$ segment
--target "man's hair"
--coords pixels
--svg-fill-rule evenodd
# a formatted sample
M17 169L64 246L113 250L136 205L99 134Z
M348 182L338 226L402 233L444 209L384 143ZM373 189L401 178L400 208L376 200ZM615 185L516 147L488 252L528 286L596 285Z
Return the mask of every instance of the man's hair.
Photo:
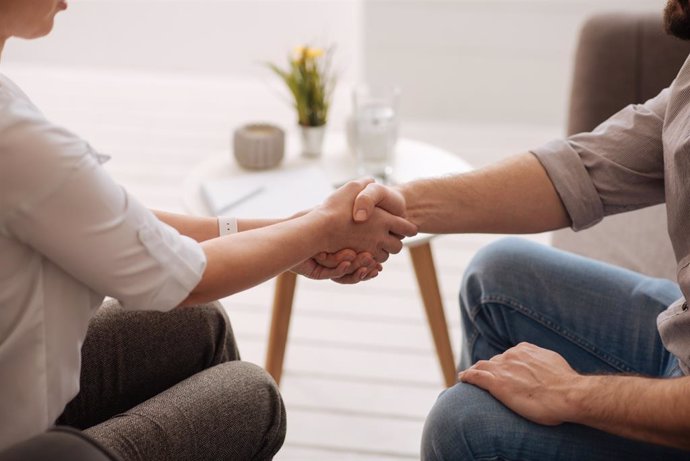
M664 10L664 26L667 33L684 40L690 40L690 7L688 3L689 0L668 0Z

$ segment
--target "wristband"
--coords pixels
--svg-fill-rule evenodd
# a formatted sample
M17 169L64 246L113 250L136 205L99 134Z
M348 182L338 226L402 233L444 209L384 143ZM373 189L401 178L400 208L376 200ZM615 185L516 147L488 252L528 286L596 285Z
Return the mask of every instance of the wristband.
M237 233L238 231L237 218L233 217L218 217L219 236L222 236Z

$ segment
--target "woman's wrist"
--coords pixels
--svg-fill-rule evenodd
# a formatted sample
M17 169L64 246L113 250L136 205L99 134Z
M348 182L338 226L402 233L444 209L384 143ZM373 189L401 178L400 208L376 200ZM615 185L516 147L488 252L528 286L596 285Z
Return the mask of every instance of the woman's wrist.
M314 209L301 213L292 219L304 222L308 232L308 238L314 242L318 248L317 252L334 252L342 248L333 249L333 244L332 219L327 212L320 207L315 207Z
M238 232L238 222L237 218L233 217L228 217L220 216L217 218L218 224L218 233L219 237L227 235L234 234Z

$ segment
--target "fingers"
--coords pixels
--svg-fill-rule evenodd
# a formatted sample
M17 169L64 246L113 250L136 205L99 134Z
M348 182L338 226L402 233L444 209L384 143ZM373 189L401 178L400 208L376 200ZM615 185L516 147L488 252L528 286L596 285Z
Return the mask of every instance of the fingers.
M375 183L375 180L372 178L361 178L363 179L353 180L348 182L339 189L340 190L348 191L353 194L359 194L371 184Z
M417 235L418 229L416 225L406 220L406 219L395 216L392 219L390 225L390 232L400 236L404 236L411 237Z
M459 373L458 378L463 382L474 385L481 388L486 390L490 390L494 381L494 376L491 372L484 370L474 368L471 368Z
M357 253L353 250L345 249L332 254L324 253L320 253L313 258L318 267L313 271L313 276L318 276L319 279L329 278L341 284L354 284L362 281L366 281L376 277L382 269L382 265L378 263L370 253L366 252ZM335 262L342 259L343 260L334 267Z
M357 253L355 258L352 262L352 268L351 272L358 269L362 268L366 268L368 273L371 269L377 268L378 264L370 253L366 252L362 252L358 254Z
M353 273L333 280L337 283L342 284L354 284L372 279L378 276L379 272L376 268L367 272L367 270L363 268L358 270Z
M416 236L418 232L417 226L406 219L396 216L381 209L375 209L372 213L376 220L380 220L386 228L387 227L390 233L399 236L399 238Z
M351 267L352 263L349 261L343 261L333 268L324 267L315 262L314 263L314 267L311 273L308 277L316 280L320 280L338 278L343 276L351 272Z
M324 272L333 271L329 274L324 274L324 279L329 278L338 278L343 276L350 272L352 263L348 261L343 261L334 269L329 269Z
M392 235L391 235L383 241L382 249L386 251L387 253L391 254L395 254L399 253L402 249L403 245L402 241L398 238Z
M371 254L364 252L357 255L357 259L353 263L350 272L339 278L334 278L334 281L341 284L353 284L373 279L383 270L382 265L376 262Z
M388 260L389 256L390 258L390 253L384 249L382 248L377 251L376 251L374 255L374 259L379 263L383 263Z
M353 208L353 217L356 222L362 222L367 220L371 215L375 207L381 208L397 216L406 216L406 206L404 198L399 192L391 188L373 182L367 184L361 192L356 196Z
M334 253L328 253L324 252L317 254L314 258L319 265L329 268L334 268L345 261L349 261L353 263L353 268L358 267L357 262L358 254L354 250L348 249L344 249ZM361 257L359 263L359 265L362 265Z

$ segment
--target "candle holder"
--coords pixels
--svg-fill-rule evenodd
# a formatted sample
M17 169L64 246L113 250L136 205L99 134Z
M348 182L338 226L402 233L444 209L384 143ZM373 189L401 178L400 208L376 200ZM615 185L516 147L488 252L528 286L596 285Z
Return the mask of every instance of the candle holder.
M233 150L234 156L240 166L247 169L258 170L269 169L275 167L280 164L284 156L285 142L285 134L283 130L277 126L265 123L252 123L243 126L235 130L233 137Z

